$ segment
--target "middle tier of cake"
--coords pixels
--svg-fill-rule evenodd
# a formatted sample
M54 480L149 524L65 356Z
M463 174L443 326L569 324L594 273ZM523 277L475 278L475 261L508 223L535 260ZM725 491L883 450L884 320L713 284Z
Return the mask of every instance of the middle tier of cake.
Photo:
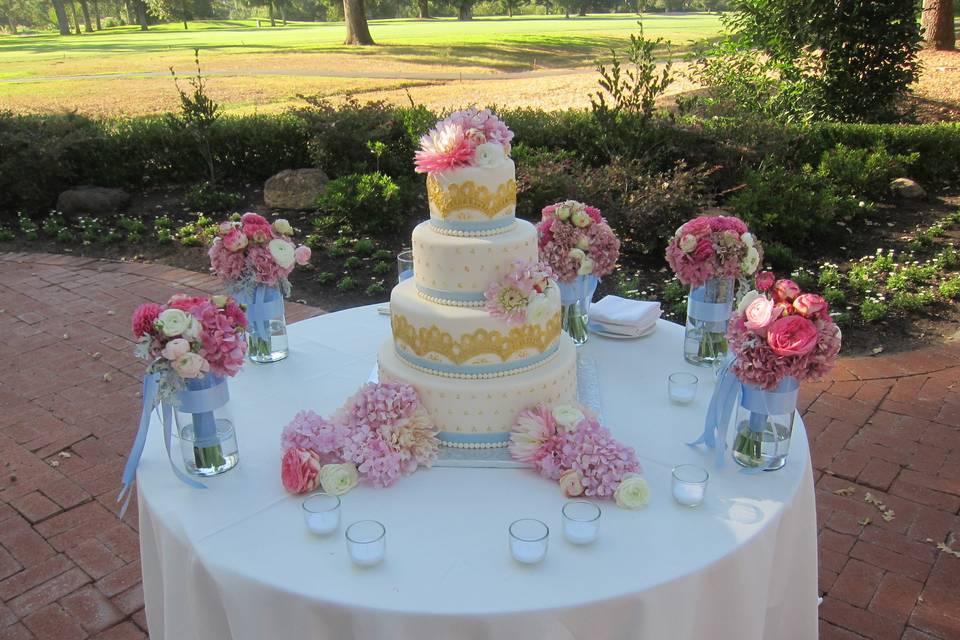
M560 296L554 300L556 310L544 322L512 325L492 315L484 308L448 306L429 302L420 296L411 278L394 287L390 302L392 330L396 353L410 366L436 375L457 378L490 378L513 374L535 367L556 352L561 333Z

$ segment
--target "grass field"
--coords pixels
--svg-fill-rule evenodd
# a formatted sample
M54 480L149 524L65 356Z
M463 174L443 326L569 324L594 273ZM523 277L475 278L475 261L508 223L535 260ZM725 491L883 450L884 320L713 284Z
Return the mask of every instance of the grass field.
M429 106L449 106L479 101L559 107L580 105L586 97L583 87L595 85L594 59L622 46L632 32L637 32L637 16L620 14L565 19L561 16L527 16L511 18L479 18L467 23L450 19L372 21L371 32L379 46L360 48L343 46L344 28L341 23L291 23L287 27L257 28L254 21L222 21L191 23L189 31L176 24L158 26L145 33L128 26L80 36L0 36L0 107L20 111L51 111L74 110L92 114L135 114L162 111L175 105L176 97L168 74L171 66L184 76L192 70L193 48L200 48L204 70L211 75L210 92L230 111L274 110L294 104L298 92L337 96L349 91L391 99L406 99L406 90ZM646 35L671 41L675 49L685 49L693 41L714 36L721 30L718 16L702 14L647 15L644 20ZM534 76L512 77L515 72L534 72ZM558 68L576 70L557 75ZM516 93L527 96L515 103Z

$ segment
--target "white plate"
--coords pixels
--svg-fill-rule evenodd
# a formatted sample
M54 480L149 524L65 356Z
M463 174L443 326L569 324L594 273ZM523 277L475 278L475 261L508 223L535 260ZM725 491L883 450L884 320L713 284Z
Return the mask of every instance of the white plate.
M606 331L602 329L595 323L592 322L587 325L590 332L603 337L614 339L629 340L641 338L649 335L655 331L656 327L656 323L652 324L649 328L643 331L638 335L625 335Z

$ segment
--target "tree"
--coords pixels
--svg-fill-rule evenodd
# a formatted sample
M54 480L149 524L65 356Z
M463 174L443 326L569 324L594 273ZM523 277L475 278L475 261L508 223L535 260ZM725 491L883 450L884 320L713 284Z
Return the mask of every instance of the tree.
M956 37L954 23L954 0L923 0L922 24L925 46L937 50L954 50Z
M149 11L160 20L175 20L182 21L185 30L188 29L188 20L193 17L188 0L146 0L149 7Z
M522 6L522 0L502 0L502 4L508 16L512 18L516 10Z
M343 0L344 18L347 30L345 44L354 45L370 46L375 44L369 30L364 3L364 0Z
M148 31L148 25L147 6L145 0L132 0L132 5L136 15L136 19L141 31Z
M58 27L60 35L70 35L71 32L69 22L64 4L64 0L51 0L57 20Z
M77 0L80 5L83 18L84 22L84 30L88 33L92 33L93 29L90 17L89 9L87 0Z
M417 0L418 13L419 19L427 19L431 18L429 10L429 0Z

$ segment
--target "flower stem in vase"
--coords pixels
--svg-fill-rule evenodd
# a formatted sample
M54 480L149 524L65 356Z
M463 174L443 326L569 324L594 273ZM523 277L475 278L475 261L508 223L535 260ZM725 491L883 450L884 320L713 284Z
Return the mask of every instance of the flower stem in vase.
M759 466L763 461L764 432L766 431L766 417L762 414L750 411L748 422L740 423L734 443L735 457L740 463L750 467Z
M587 337L587 324L581 311L579 302L575 302L563 307L563 324L571 338L578 344L583 343Z
M194 461L198 470L219 468L226 463L223 453L215 415L213 410L190 414L192 427ZM208 375L198 379L188 381L188 389L195 391L207 389L218 383L213 376Z

